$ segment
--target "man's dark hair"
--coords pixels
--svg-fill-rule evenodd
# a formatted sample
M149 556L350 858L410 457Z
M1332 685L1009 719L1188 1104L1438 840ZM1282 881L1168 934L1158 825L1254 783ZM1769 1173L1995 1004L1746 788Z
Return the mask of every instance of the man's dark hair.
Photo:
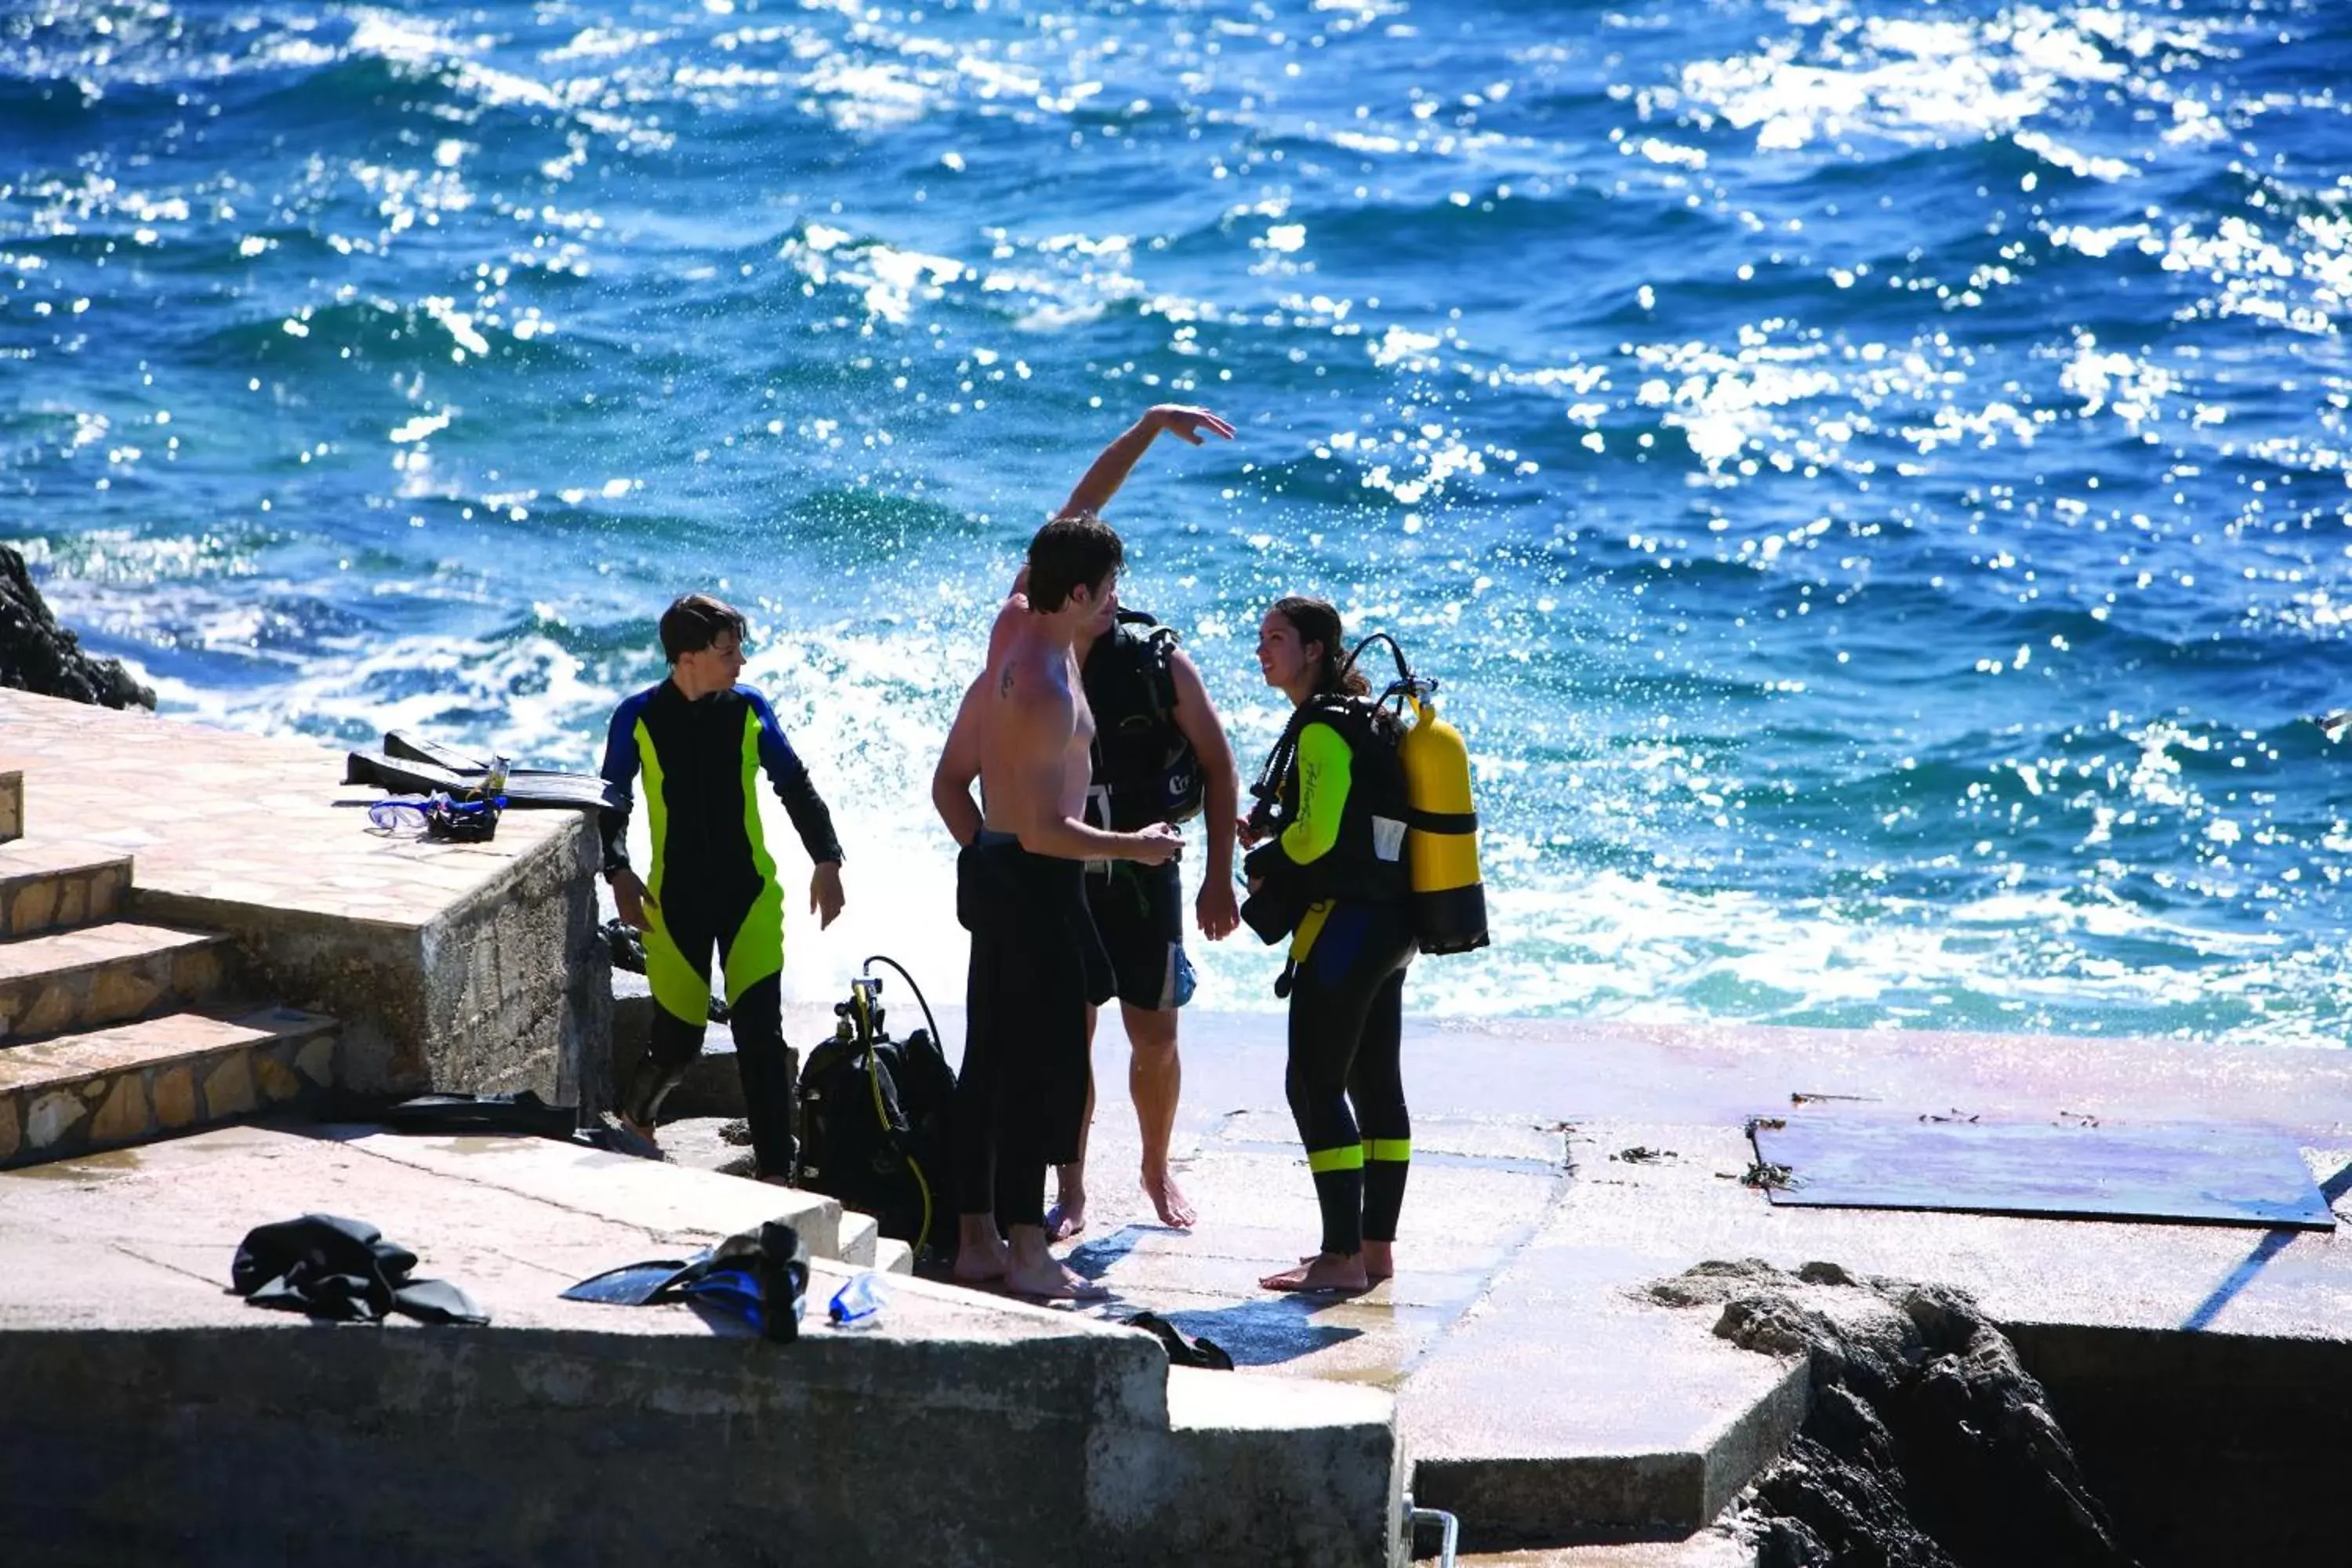
M1028 597L1032 610L1051 615L1063 608L1072 590L1082 585L1095 590L1123 565L1124 550L1118 533L1091 513L1059 517L1045 524L1034 537L1028 551Z
M665 655L673 665L685 654L709 649L723 632L732 632L740 645L747 635L746 620L740 611L709 595L691 592L676 599L660 618L658 630Z

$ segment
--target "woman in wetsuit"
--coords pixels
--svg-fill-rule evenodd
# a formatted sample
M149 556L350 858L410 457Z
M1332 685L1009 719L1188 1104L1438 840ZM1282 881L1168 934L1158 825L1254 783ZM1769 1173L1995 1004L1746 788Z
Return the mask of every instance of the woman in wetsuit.
M1286 1095L1307 1153L1323 1219L1320 1249L1299 1265L1262 1279L1270 1290L1357 1291L1393 1274L1392 1247L1409 1169L1410 1132L1400 1060L1402 984L1415 943L1403 847L1406 810L1395 720L1372 703L1367 683L1346 661L1340 616L1326 601L1293 596L1278 601L1264 618L1257 652L1265 680L1288 695L1297 710L1259 782L1260 805L1240 827L1251 897L1242 914L1265 942L1290 938L1289 962L1276 990L1289 996Z

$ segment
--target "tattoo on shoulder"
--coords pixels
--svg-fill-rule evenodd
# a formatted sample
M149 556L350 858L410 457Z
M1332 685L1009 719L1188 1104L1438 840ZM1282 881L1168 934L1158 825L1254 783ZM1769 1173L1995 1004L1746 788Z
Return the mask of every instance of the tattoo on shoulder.
M1014 668L1009 661L1002 671L998 684L998 690L1000 697L1009 697L1014 685Z

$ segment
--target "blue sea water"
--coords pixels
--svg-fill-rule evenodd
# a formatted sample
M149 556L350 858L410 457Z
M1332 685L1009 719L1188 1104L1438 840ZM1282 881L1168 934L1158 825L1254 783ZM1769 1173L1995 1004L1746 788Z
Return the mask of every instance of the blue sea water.
M426 5L40 0L0 7L0 535L26 548L58 610L193 715L358 742L395 723L551 763L592 763L611 703L659 674L650 620L675 591L709 587L752 611L755 661L843 823L853 910L834 933L794 927L794 987L814 997L877 946L955 985L946 847L923 796L932 754L1022 544L1099 447L1151 402L1204 403L1240 426L1232 446L1156 448L1110 512L1134 549L1127 595L1180 626L1253 763L1281 717L1249 655L1263 605L1306 589L1405 639L1476 749L1496 948L1418 969L1412 1005L1432 1011L2149 1034L2338 1047L2352 1026L2352 756L2312 716L2350 705L2352 200L2352 8L2326 0L2124 0L2042 6L1975 0L654 0ZM1271 1007L1264 949L1204 952L1204 1002Z

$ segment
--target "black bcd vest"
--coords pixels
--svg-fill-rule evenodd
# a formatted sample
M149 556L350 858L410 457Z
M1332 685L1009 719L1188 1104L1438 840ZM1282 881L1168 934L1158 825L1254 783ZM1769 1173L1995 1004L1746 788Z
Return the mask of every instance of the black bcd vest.
M1336 730L1350 749L1350 784L1337 842L1326 855L1305 868L1305 896L1312 902L1332 898L1375 903L1405 900L1412 889L1402 839L1410 815L1405 779L1397 747L1398 731L1369 699L1333 695L1318 698L1299 710L1297 730L1319 722ZM1299 805L1299 778L1294 749L1279 784L1276 831L1297 820Z
M1134 832L1160 822L1181 823L1199 814L1204 803L1204 781L1197 754L1174 721L1177 698L1171 666L1179 635L1145 613L1121 608L1112 630L1096 640L1082 669L1082 682L1097 729L1087 819L1090 825L1116 832Z

